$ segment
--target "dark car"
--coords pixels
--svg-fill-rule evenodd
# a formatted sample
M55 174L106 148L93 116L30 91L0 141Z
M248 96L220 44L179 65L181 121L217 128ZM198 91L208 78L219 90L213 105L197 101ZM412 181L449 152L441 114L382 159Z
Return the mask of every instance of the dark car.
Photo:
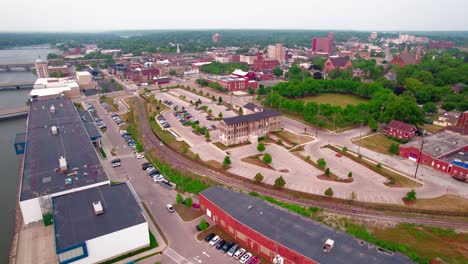
M215 237L215 234L213 233L211 233L207 235L204 239L207 243L208 242L213 238Z
M234 242L226 242L221 249L222 252L225 253L232 247L233 243Z
M200 225L196 225L196 230L198 231L202 231L199 226ZM207 229L209 227L209 223L205 223L207 224Z
M142 170L145 170L150 167L154 167L150 164L142 166Z
M151 165L151 163L149 162L145 162L141 164L142 167L145 166Z
M216 246L216 249L221 249L226 243L226 241L225 240L221 240L221 242L220 240Z

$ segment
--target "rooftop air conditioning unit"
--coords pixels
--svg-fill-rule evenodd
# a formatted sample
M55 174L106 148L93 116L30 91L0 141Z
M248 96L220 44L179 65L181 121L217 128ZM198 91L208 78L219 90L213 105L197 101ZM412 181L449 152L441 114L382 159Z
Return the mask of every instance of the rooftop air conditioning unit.
M254 112L262 112L263 110L263 108L261 107L255 107L254 110Z
M55 106L53 105L51 105L50 110L51 113L55 113Z
M93 202L93 208L96 215L99 215L103 213L103 209L102 205L100 201L96 201L98 202Z
M52 135L57 135L58 134L58 130L56 126L52 126L51 129Z
M67 167L67 163L66 159L62 156L60 156L59 161L60 171L63 173L67 172L68 168Z

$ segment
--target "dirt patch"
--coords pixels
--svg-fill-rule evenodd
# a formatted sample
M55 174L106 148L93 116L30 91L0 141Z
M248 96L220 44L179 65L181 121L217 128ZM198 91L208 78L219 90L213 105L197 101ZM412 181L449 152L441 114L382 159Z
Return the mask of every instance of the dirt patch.
M336 157L341 158L342 156L343 155L336 153L338 154L335 154Z
M290 172L289 171L288 169L282 169L280 170L279 171L279 172L286 173Z
M259 159L260 155L256 155L247 157L241 159L242 162L244 162L261 167L268 169L275 170L275 169L268 164Z
M431 210L451 211L456 212L468 212L468 200L458 196L447 194L449 195L444 195L439 197L427 199L418 199L409 203L405 202L405 205L408 207Z
M203 215L203 213L201 210L192 208L193 207L187 208L185 205L181 204L174 204L173 206L175 210L179 215L183 221L188 222L193 220Z
M283 130L277 133L274 133L283 140L287 141L293 144L294 145L298 145L310 142L310 141L314 140L314 138L310 136L298 134L293 133L286 130Z
M225 169L225 168L227 169L225 165L220 162L213 160L208 160L210 161L206 161L206 163L207 165L216 169ZM226 166L229 167L231 166Z
M357 140L353 142L354 144L383 154L390 155L388 151L389 148L392 143L400 144L399 143L391 139L390 139L379 133Z

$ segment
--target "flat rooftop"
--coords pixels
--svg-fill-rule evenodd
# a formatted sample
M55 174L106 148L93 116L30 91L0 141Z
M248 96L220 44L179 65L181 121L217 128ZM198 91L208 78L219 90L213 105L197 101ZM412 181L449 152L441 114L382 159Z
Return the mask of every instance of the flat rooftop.
M283 209L270 204L258 198L217 186L205 190L199 193L218 206L218 207L244 225L250 228L274 241L278 240L280 244L308 258L320 263L349 264L349 263L386 264L413 263L406 257L398 253L390 253L379 250L377 246L359 240L343 232L334 229L321 223L289 212ZM327 239L331 239L335 242L332 251L328 253L322 252L322 247Z
M108 178L102 166L88 134L72 101L66 98L56 98L31 103L28 119L26 137L26 146L24 160L24 166L20 200L22 201L89 185L106 182ZM62 155L66 159L68 172L64 173L59 171L59 159ZM52 135L51 126L56 126L58 130L58 135ZM54 114L50 110L52 105L56 108Z
M440 158L460 149L468 145L468 137L451 131L444 130L438 133L433 134L424 138L423 152L435 158ZM401 146L404 147L411 147L420 148L422 139L418 138L407 143Z
M146 222L140 207L137 202L127 183L112 185L104 185L72 193L52 198L53 204L54 228L57 252L64 249L83 243L88 240L140 224ZM104 209L102 214L96 215L93 208L93 203L99 201Z

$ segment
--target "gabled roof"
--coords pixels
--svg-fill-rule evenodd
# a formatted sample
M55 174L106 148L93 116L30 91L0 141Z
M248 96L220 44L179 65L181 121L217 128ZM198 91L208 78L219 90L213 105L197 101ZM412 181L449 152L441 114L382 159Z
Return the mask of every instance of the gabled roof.
M388 125L387 123L387 128L393 128L404 132L408 132L408 133L416 131L418 129L413 125L409 124L396 120L392 120Z
M349 61L349 59L342 57L330 57L329 60L335 67L336 68L342 68L346 66L346 65Z

